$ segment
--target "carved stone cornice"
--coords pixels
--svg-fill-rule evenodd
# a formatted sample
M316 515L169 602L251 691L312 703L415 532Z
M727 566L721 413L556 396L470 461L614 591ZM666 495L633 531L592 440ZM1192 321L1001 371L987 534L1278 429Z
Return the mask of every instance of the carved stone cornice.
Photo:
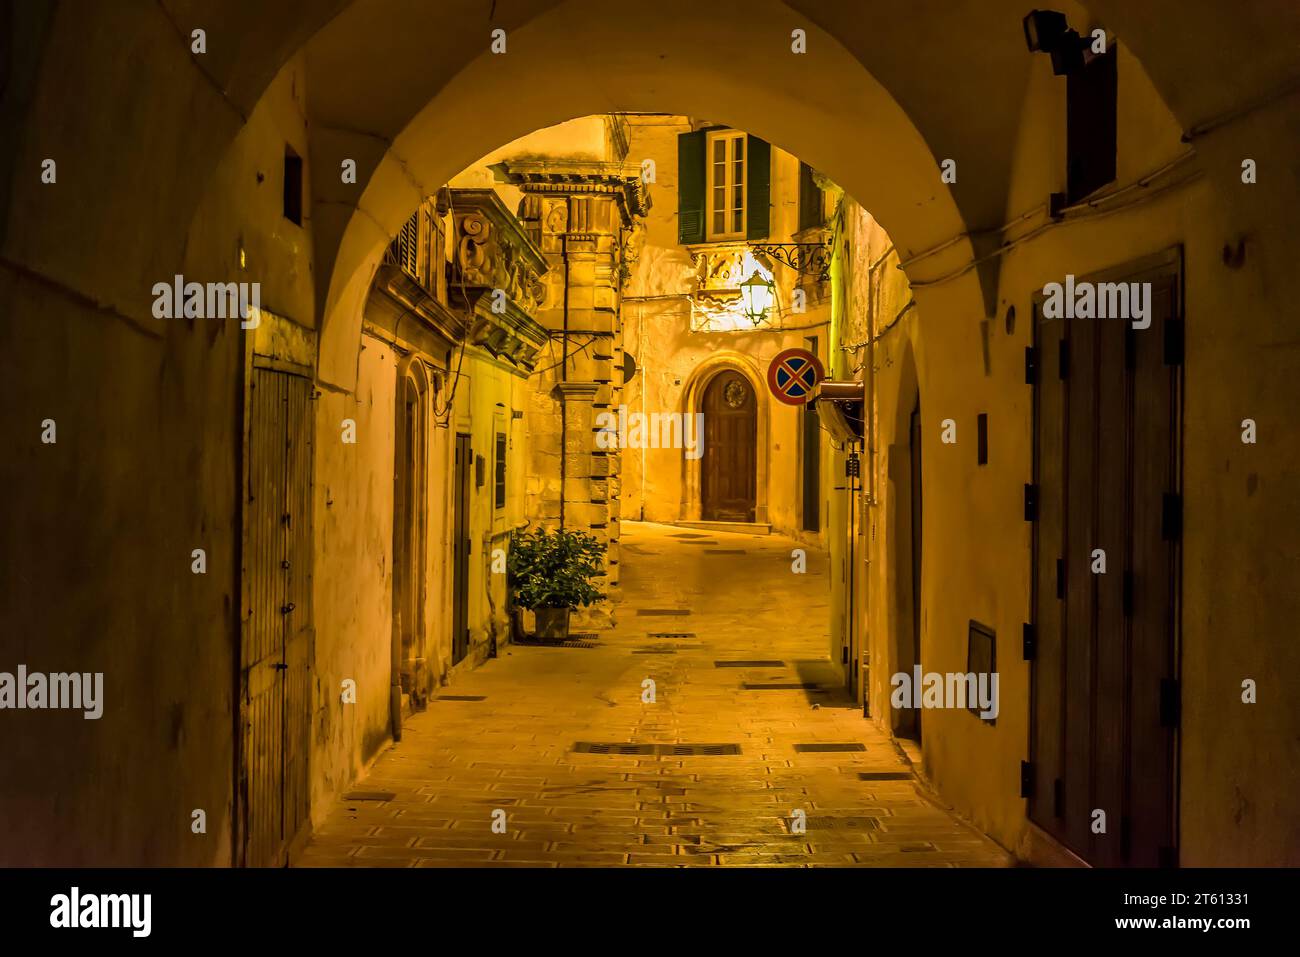
M609 194L616 200L625 226L631 225L634 218L646 216L652 203L639 167L622 163L518 159L499 162L490 167L500 181L518 185L525 193L536 192L555 194Z
M465 317L438 301L431 293L399 266L391 263L382 263L379 267L372 285L366 310L367 318L395 333L399 322L406 324L409 316L415 318L423 327L449 344L456 344L464 339L469 330L469 323ZM409 326L405 334L412 335Z
M483 349L496 358L503 359L530 373L534 369L542 350L549 340L549 332L513 301L496 296L492 290L484 290L473 304L469 332L469 343Z

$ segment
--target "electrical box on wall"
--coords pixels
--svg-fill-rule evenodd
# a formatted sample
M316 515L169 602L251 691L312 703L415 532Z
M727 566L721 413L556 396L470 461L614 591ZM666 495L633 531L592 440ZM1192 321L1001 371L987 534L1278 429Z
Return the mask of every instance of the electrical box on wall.
M480 454L474 455L475 479L475 484L476 488L481 488L485 485L486 465L484 456Z

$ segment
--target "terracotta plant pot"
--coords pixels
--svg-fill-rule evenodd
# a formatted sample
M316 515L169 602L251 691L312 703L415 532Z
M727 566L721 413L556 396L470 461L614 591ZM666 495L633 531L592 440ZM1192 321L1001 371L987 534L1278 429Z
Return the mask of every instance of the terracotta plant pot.
M568 639L571 608L535 608L536 626L535 634L538 641L562 642Z

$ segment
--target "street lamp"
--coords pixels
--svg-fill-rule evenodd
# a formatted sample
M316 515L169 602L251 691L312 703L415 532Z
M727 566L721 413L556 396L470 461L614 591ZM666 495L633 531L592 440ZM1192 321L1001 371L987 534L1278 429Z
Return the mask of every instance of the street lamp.
M745 314L755 327L759 325L767 316L773 296L774 285L772 281L763 277L758 269L755 269L750 277L739 285L744 298Z

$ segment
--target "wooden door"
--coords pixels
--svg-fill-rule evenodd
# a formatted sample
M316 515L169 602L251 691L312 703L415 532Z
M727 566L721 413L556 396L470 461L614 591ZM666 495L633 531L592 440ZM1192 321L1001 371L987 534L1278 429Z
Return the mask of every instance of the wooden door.
M255 367L249 391L248 481L245 506L246 526L243 565L246 598L241 635L241 770L238 800L243 838L242 861L248 866L276 866L284 864L296 842L306 835L309 819L309 760L313 626L312 595L312 385L306 378Z
M922 498L921 417L919 396L909 418L909 492L911 583L911 666L922 665L921 650ZM910 737L919 743L922 739L922 708L913 708L908 712L911 716L910 733L902 736Z
M1031 742L1029 810L1032 819L1091 864L1151 866L1176 863L1175 746L1177 711L1178 564L1181 514L1179 471L1181 380L1180 264L1176 258L1162 265L1089 280L1152 283L1151 327L1135 330L1125 319L1040 319L1036 313L1034 537Z
M393 624L394 660L400 676L400 692L410 695L413 707L423 707L426 689L418 686L418 660L424 657L425 614L426 498L426 443L423 393L414 378L405 375L398 385L395 458L394 463L394 546L393 571L394 609Z
M704 418L704 450L701 463L702 520L709 521L751 522L755 520L756 490L757 405L754 391L746 378L738 372L728 370L715 375L705 387L701 408Z
M471 436L457 433L455 449L454 490L453 573L453 608L452 663L459 663L468 652L468 601L469 557L471 545L469 511L472 501L473 466L471 459Z

